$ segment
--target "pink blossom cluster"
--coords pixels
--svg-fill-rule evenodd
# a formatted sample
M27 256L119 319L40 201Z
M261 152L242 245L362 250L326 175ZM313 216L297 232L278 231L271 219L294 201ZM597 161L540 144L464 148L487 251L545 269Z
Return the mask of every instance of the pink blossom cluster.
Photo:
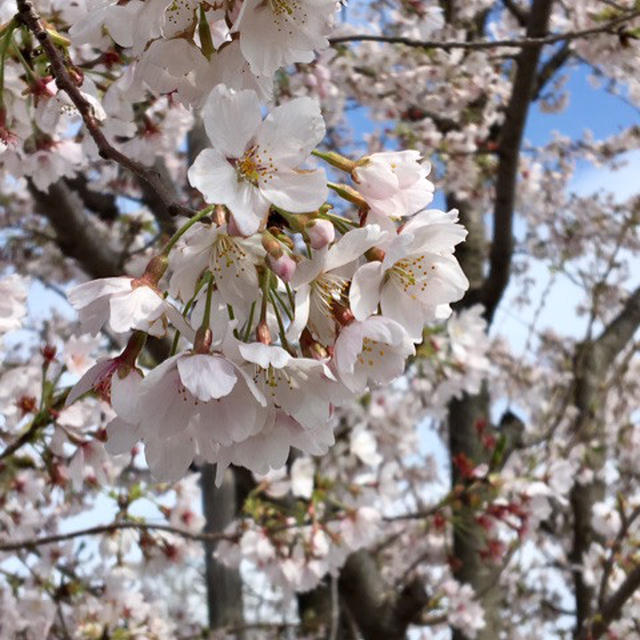
M454 247L466 237L454 211L423 210L434 190L416 153L408 152L377 154L355 161L318 151L320 156L351 174L353 185L332 185L338 195L361 206L358 215L332 213L323 169L297 169L325 133L321 117L312 101L302 97L272 111L263 121L255 93L216 87L202 112L213 148L202 151L189 171L190 180L211 205L182 226L160 256L153 258L141 278L109 278L78 285L68 294L85 329L95 333L106 324L117 333L136 331L123 355L90 368L69 395L68 404L90 389L105 389L117 416L107 428L107 446L114 454L128 451L138 440L143 440L148 464L158 478L181 478L193 460L218 463L219 477L231 462L261 473L283 466L292 446L310 454L325 453L333 441L332 410L372 387L389 383L402 373L425 324L442 320L451 313L449 304L462 296L468 283L454 256ZM135 365L143 334L163 336L174 332L174 354L146 375ZM246 112L242 128L232 129L232 118Z

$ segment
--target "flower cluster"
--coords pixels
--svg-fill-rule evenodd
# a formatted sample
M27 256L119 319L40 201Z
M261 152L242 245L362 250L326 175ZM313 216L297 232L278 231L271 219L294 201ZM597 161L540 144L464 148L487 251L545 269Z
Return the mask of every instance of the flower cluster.
M231 462L261 474L285 464L292 446L310 454L324 454L333 441L332 408L375 386L389 383L403 372L426 323L448 317L451 303L463 295L468 283L453 254L467 233L457 222L457 211L420 210L430 201L433 187L417 154L406 152L375 154L355 162L332 153L314 152L334 166L350 172L354 185L329 183L338 195L360 207L357 215L335 213L327 198L328 188L324 169L302 166L324 135L324 125L316 103L305 97L276 108L263 120L256 94L248 90L236 92L221 85L213 90L202 113L212 147L201 152L189 171L189 179L210 205L186 223L139 278L108 278L79 285L68 294L85 327L94 332L107 323L114 332L135 331L123 355L89 369L69 396L71 402L93 387L109 397L117 416L108 427L108 449L121 454L142 439L150 468L159 477L173 479L183 476L193 460L217 462L219 477ZM163 337L171 326L177 330L173 346L182 348L145 376L135 367L143 333ZM376 176L385 176L384 189L372 189Z

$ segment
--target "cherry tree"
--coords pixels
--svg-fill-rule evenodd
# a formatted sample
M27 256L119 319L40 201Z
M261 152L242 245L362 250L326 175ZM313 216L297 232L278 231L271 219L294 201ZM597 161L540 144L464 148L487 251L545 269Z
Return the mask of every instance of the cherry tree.
M4 0L0 6L0 182L1 198L0 350L0 638L107 639L267 638L392 639L640 638L640 513L637 331L640 315L637 269L639 196L576 188L576 177L588 164L610 177L640 148L638 125L603 136L557 133L538 145L524 138L531 112L551 120L569 106L568 79L588 75L598 90L637 110L640 4L636 0L354 1L344 6L332 0ZM546 313L559 294L572 329L549 326ZM526 327L522 346L499 318L515 314Z

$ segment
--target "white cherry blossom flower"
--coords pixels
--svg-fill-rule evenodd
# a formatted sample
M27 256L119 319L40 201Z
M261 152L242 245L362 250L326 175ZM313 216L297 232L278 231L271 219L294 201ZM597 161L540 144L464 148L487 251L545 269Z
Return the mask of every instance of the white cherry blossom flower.
M315 338L325 345L334 343L336 332L336 323L333 312L333 306L336 302L348 307L346 288L355 268L344 268L361 258L366 251L387 238L387 232L382 231L378 225L368 225L362 228L350 230L330 248L325 247L313 253L311 260L302 260L298 265L291 284L296 291L294 320L288 330L288 338L297 339L304 328L308 327Z
M291 467L291 490L293 495L304 498L309 499L313 491L314 481L315 466L312 459L308 457L301 457L295 459Z
M135 78L137 82L146 84L150 90L157 94L165 94L176 92L181 101L186 105L199 105L211 86L207 81L208 73L208 66L207 59L193 43L181 38L170 40L159 39L153 42L145 51L136 67Z
M151 287L142 280L123 276L94 280L75 286L68 294L69 301L78 312L83 330L95 335L107 321L115 332L124 333L133 330L144 331L155 336L162 337L166 332L167 316L185 334L193 339L193 331L175 308L166 301L155 288Z
M26 312L26 305L27 291L26 287L27 281L24 277L13 274L0 279L0 334L17 329L21 326L21 322Z
M277 107L263 121L257 94L249 90L234 92L219 84L211 93L203 109L202 115L209 138L215 148L201 151L188 173L190 183L202 193L208 202L227 205L240 232L247 236L255 232L265 220L271 203L295 214L314 210L324 203L328 194L324 170L299 170L300 166L324 136L325 129L318 103L310 98L299 98Z
M107 48L111 44L109 36L118 44L123 47L130 47L134 44L133 31L136 21L136 17L144 5L140 0L135 0L122 4L116 0L86 0L86 14L81 18L75 21L71 27L69 34L75 44L91 44L95 46Z
M221 446L244 440L260 430L266 418L264 407L266 402L249 377L237 366L220 354L205 354L185 352L168 359L149 373L141 386L135 408L120 415L127 422L138 425L140 437L145 443L147 460L154 474L160 478L176 479L184 474L191 460L197 455L210 461Z
M337 6L336 0L245 0L240 14L234 26L234 31L240 31L240 45L243 55L249 63L253 72L257 75L272 76L279 67L299 62L312 62L315 50L325 49L329 45L327 36L333 25L333 19Z
M215 226L199 225L188 230L170 256L169 265L172 272L169 290L172 295L186 301L192 297L197 283L203 272L208 268L212 272L219 297L227 304L240 309L248 309L259 293L259 286L256 265L264 259L265 251L258 239L254 237L244 238L240 236L229 235L228 225Z
M361 266L354 275L349 296L352 310L357 320L363 320L374 313L380 303L383 316L393 319L404 327L415 342L420 340L424 324L429 321L447 318L451 312L449 304L461 298L468 287L468 281L453 254L454 246L466 238L466 230L457 222L457 211L443 212L434 210L422 212L409 221L396 237L384 246L385 254L383 261L373 261Z
M354 321L342 329L335 343L333 363L339 379L354 393L362 393L368 384L375 385L388 383L403 373L406 358L414 353L414 348L408 335L401 325L387 317L373 316L363 321Z
M374 213L390 217L402 217L412 215L423 209L433 200L434 184L426 178L430 171L430 163L420 161L421 157L419 152L414 150L405 150L397 152L381 152L370 155L357 164L352 174L358 190L363 196Z
M281 468L287 461L291 448L294 447L310 455L324 455L334 443L333 427L328 420L318 427L309 429L305 428L296 420L283 412L272 409L271 416L266 422L265 426L255 435L229 447L221 447L215 459L217 466L216 484L221 485L226 467L230 464L243 466L257 474L267 474L270 470Z
M331 413L331 402L336 396L338 386L333 375L325 364L317 360L309 358L295 358L282 348L274 345L265 345L257 342L252 344L239 343L236 348L247 363L246 368L256 384L270 404L286 413L307 429L317 428L327 423ZM308 389L313 389L313 394L308 393Z

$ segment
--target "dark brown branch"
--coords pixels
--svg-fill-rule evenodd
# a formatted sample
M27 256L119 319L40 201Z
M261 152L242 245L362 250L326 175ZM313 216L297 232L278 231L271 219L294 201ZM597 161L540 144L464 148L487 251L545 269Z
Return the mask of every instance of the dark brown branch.
M640 286L630 295L623 308L610 324L605 329L596 341L595 348L599 351L598 355L601 359L605 368L611 365L615 358L631 339L640 324Z
M496 181L496 195L493 222L492 241L489 258L490 263L488 275L482 286L479 297L484 306L486 319L490 322L509 280L511 262L513 251L513 220L516 192L518 161L526 120L531 102L542 45L539 44L522 50L517 59L517 69L499 140L499 160ZM541 35L547 31L553 0L534 0L530 13L531 18L527 30L527 36L534 40L542 40Z
M38 190L30 183L30 189L39 211L48 218L56 233L56 242L65 256L75 259L90 276L96 278L114 276L121 272L119 254L110 247L106 237L95 226L95 221L85 214L83 203L79 195L72 191L63 179L49 186L47 193Z
M602 418L597 414L603 392L602 381L615 359L632 338L640 323L640 287L629 296L622 309L595 340L588 340L581 344L574 361L575 388L573 401L578 411L573 427L575 441L589 444L602 438ZM604 498L604 484L598 473L605 464L606 450L604 446L587 446L584 463L594 472L594 481L585 485L574 485L570 495L573 518L573 540L570 558L575 568L573 572L576 602L576 637L580 638L593 620L594 586L585 580L580 566L584 555L596 538L591 523L593 505Z
M591 626L584 626L578 640L596 640L605 634L610 624L615 620L621 616L622 609L626 603L640 586L640 565L637 565L627 576L618 589L610 597L594 617Z
M526 27L528 20L528 16L527 12L523 9L513 0L502 0L503 5L516 20L521 27Z
M572 52L567 41L563 46L558 49L545 61L537 75L533 92L532 100L535 101L539 99L543 91L549 82L570 57Z
M361 550L350 556L341 572L339 580L340 593L350 613L356 621L363 638L367 640L393 640L405 638L408 626L417 618L429 601L422 582L418 580L408 583L400 593L390 592L379 571L374 558L367 550Z
M143 532L159 531L173 534L194 541L218 541L224 539L235 539L235 535L219 533L196 533L176 528L169 525L128 522L117 522L106 525L100 525L76 531L28 539L7 543L0 543L0 552L10 552L25 549L32 549L42 546L70 540L81 537L113 533L120 530L134 529Z
M409 47L427 49L441 49L446 51L455 49L476 50L485 50L500 47L518 48L525 50L539 50L542 46L556 43L585 38L595 35L610 32L614 29L640 15L640 10L636 10L625 13L597 27L559 34L543 36L528 29L526 38L488 41L456 41L416 40L404 37L367 34L358 34L333 37L329 39L331 45L341 44L351 42L361 42L366 41L395 44L401 44ZM531 15L534 23L540 20L532 6Z
M169 212L173 215L180 214L191 218L196 212L176 201L173 191L158 172L130 158L111 145L104 134L95 116L93 108L83 96L76 83L72 78L67 69L63 57L51 39L33 5L30 0L18 0L18 6L20 19L34 35L40 43L50 62L52 71L59 89L65 91L79 112L88 131L98 148L100 157L114 161L146 182L163 202Z
M112 193L101 193L90 188L89 180L83 175L79 175L73 178L65 180L69 187L79 195L85 207L97 215L102 221L111 222L117 219L120 214L120 211L116 203L116 196Z

